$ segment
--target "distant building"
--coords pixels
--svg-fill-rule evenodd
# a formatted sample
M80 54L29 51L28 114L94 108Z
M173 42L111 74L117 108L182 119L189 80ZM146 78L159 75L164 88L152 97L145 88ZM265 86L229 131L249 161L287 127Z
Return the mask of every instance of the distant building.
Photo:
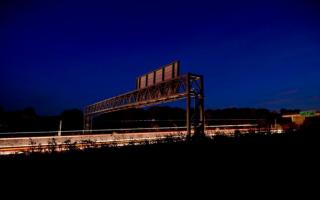
M286 118L291 118L292 122L299 126L303 125L304 121L305 123L306 118L315 117L320 117L320 112L314 111L305 111L301 112L297 114L292 114L284 115L281 117Z

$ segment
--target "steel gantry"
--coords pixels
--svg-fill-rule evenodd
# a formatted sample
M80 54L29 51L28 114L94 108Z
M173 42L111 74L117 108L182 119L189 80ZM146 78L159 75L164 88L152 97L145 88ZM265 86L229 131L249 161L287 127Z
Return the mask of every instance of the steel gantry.
M191 135L193 127L195 134L204 134L204 126L205 122L204 115L204 85L203 76L189 73L176 77L172 79L139 89L95 103L86 107L84 111L84 130L88 131L92 130L92 120L96 117L103 114L133 108L140 108L174 101L186 99L186 127L188 135ZM191 103L194 98L194 112L191 114Z

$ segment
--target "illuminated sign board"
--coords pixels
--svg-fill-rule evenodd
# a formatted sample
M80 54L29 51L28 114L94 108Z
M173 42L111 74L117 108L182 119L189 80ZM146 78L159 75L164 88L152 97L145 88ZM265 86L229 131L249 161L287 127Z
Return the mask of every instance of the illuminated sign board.
M176 62L171 63L151 72L137 78L137 80L136 85L137 89L141 89L155 85L160 83L164 81L166 81L179 77L180 73L180 62L178 61L174 61Z
M304 117L312 117L317 116L317 115L316 111L304 111L299 113L301 114L300 115Z

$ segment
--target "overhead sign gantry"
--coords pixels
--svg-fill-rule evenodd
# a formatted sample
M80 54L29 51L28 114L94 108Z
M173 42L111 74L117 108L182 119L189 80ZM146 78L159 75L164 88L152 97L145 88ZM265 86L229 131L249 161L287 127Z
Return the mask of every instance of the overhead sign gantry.
M186 128L188 135L191 135L193 127L195 134L204 134L204 85L203 76L190 73L180 75L180 61L175 61L158 69L137 78L136 81L136 90L98 102L88 106L84 110L84 130L88 131L92 130L92 120L96 117L103 114L134 108L139 108L185 99L187 99L186 104ZM195 103L194 107L195 111L193 117L191 115L191 101L193 97Z

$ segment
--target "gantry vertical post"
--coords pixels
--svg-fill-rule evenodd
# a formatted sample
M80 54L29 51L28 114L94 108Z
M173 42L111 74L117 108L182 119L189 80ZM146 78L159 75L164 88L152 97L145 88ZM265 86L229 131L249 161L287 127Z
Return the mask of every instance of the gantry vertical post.
M88 130L87 119L86 113L84 113L83 124L83 133L84 135L84 131L87 130Z
M88 133L91 133L92 127L92 117L87 115L85 112L84 121L84 129L83 134L84 134L86 130Z
M200 77L200 90L199 99L200 115L200 128L199 126L200 130L199 129L200 133L201 134L205 134L204 130L205 128L205 116L204 99L204 80L202 74Z
M186 118L187 134L189 136L191 136L191 111L190 113L191 109L191 86L190 79L190 75L188 72L186 80L187 82L187 97L186 114Z

